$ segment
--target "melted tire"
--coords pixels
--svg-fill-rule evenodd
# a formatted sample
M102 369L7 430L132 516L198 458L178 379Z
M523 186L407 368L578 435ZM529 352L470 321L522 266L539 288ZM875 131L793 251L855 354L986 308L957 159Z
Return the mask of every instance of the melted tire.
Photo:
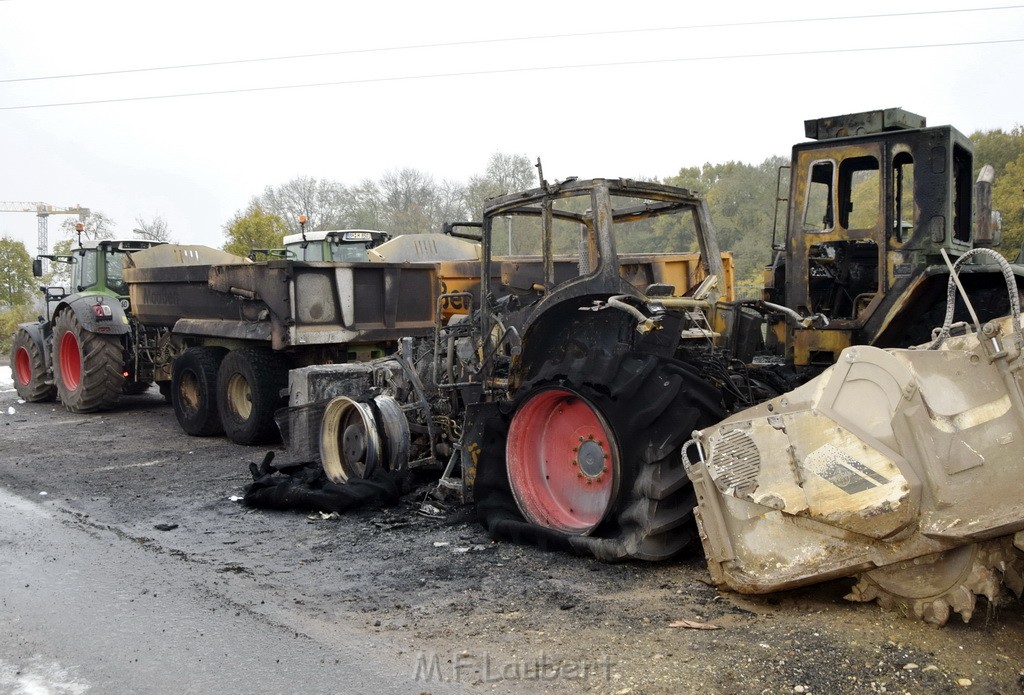
M11 355L11 366L15 388L20 398L29 402L45 402L55 400L57 393L56 386L51 382L47 382L48 372L43 354L39 347L26 330L19 328L13 339Z
M509 404L505 404L484 425L475 491L477 506L483 523L494 537L592 555L604 561L643 560L654 561L668 559L687 547L696 535L692 521L696 498L682 464L679 449L694 430L722 419L720 393L686 364L640 353L593 350L584 357L546 363ZM620 476L617 499L605 518L589 535L573 535L527 522L517 508L505 468L505 449L509 423L518 407L539 389L554 385L572 389L587 398L604 416L619 443Z
M86 413L111 409L118 403L124 383L123 368L123 350L118 336L94 333L85 330L78 320L73 311L67 310L59 313L54 322L53 345L54 352L53 363L57 394L67 410L74 413Z
M194 436L211 436L223 433L223 429L218 411L216 400L216 383L218 370L228 350L218 347L191 347L174 360L170 388L170 400L180 426L188 434Z
M246 445L268 442L279 438L280 434L273 417L274 413L282 404L280 393L287 384L287 362L283 357L266 348L243 348L229 352L221 364L217 376L217 407L225 434L235 443Z

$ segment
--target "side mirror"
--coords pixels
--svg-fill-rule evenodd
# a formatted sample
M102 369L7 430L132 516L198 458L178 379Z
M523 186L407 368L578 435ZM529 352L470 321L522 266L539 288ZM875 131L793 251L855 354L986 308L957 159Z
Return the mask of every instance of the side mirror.
M43 263L41 258L34 258L32 266L32 272L34 277L43 277Z

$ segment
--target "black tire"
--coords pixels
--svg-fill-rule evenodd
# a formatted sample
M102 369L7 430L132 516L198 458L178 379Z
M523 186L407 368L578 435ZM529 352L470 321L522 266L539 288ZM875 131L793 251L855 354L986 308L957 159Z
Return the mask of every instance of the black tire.
M218 369L228 351L224 348L214 347L191 347L174 360L172 367L172 378L170 390L172 406L179 424L186 433L193 436L210 436L224 433L217 407L216 398L216 382Z
M279 393L287 384L287 361L282 357L266 348L243 348L230 352L220 365L217 378L217 406L225 433L233 442L245 445L261 443L279 439L280 434L273 417L275 411L283 404Z
M20 398L28 402L44 402L54 400L57 394L56 386L50 381L43 354L39 347L25 329L18 329L13 338L10 363L15 387Z
M588 554L607 561L668 559L683 550L696 536L692 520L696 499L682 464L680 448L694 430L722 419L720 392L684 363L633 352L610 353L593 347L584 357L569 357L545 364L502 410L503 415L491 418L484 427L474 496L484 524L495 537ZM578 393L605 419L617 444L619 466L617 492L604 519L586 535L575 535L527 522L516 503L506 469L505 452L509 424L521 406L538 393L554 388Z
M111 409L116 405L122 393L124 383L123 368L123 351L119 338L113 335L95 333L85 330L71 309L58 314L54 322L53 345L54 354L53 359L55 381L58 395L68 411L76 413L86 413Z

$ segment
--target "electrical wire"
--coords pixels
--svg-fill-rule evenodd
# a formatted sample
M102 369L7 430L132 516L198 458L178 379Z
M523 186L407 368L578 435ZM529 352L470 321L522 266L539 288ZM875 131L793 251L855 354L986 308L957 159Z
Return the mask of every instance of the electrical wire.
M790 24L913 17L1013 10L1024 9L1024 5L1011 5L974 8L965 8L822 17L777 19L691 25L552 34L417 44L278 56L217 61L69 74L0 79L0 83L11 83L81 78L214 67L373 53L377 53L533 41L666 32L781 25Z
M819 50L689 57L543 66L397 76L269 86L154 95L8 106L0 106L0 111L25 110L32 109L146 101L169 99L328 87L462 77L569 70L727 60L735 60L876 52L1009 44L1024 42L1024 38L996 40L856 48L825 49Z

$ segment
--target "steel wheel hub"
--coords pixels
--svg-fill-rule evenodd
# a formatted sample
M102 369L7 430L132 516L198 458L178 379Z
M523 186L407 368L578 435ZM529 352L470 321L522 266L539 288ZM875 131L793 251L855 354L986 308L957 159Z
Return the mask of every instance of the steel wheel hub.
M79 343L76 336L70 331L64 333L61 338L59 359L61 374L65 387L70 391L74 391L78 388L81 378L81 358L79 352Z
M250 416L252 411L251 390L249 383L242 375L236 373L231 376L228 382L226 390L230 407L242 420L247 420Z
M32 376L31 369L31 359L27 349L23 347L19 347L16 353L15 360L15 366L14 371L19 383L24 386L29 384Z
M521 512L530 522L569 533L586 535L597 527L613 507L618 487L618 463L617 446L610 428L598 410L578 393L567 389L555 388L538 391L529 397L516 412L511 422L506 445L507 470L512 491Z

